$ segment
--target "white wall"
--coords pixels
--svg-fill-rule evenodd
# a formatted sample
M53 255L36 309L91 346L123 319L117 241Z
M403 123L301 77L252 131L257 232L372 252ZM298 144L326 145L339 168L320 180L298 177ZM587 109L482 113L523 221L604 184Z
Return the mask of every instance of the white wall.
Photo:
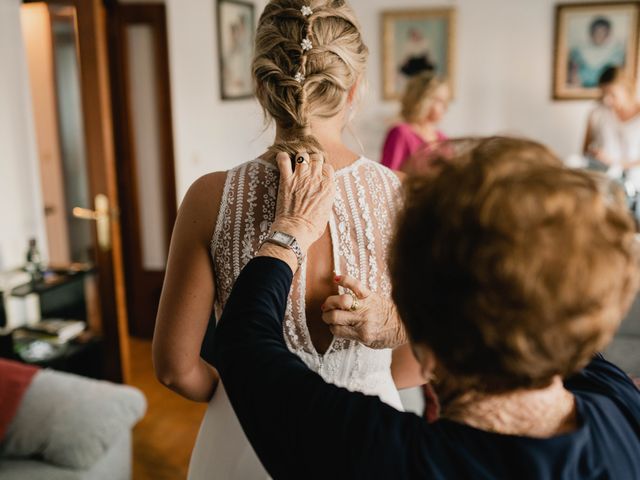
M444 130L452 136L506 132L529 136L547 143L564 157L579 150L590 102L551 102L552 51L554 0L351 0L363 26L364 35L371 51L368 73L370 90L354 125L369 157L377 159L385 131L397 111L397 105L381 101L381 62L380 11L388 8L452 6L457 7L456 64L456 98L443 125ZM220 101L214 0L166 0L167 12L178 199L181 200L189 185L202 174L231 167L259 155L272 140L272 130L265 132L261 111L254 100ZM0 0L0 63L17 67L3 69L0 78L0 183L0 254L13 263L21 260L26 239L33 235L43 237L40 196L27 77L19 26L19 0ZM266 0L256 0L256 15L260 14Z
M175 151L177 191L178 201L182 198L188 187L198 176L212 171L225 170L256 157L273 141L273 132L264 132L262 113L255 100L221 101L220 96L217 50L216 13L214 0L166 0L167 9ZM260 14L265 2L257 0L256 17Z
M588 101L551 101L552 57L555 0L405 0L390 2L386 0L349 0L360 18L371 55L369 70L370 91L369 98L357 123L357 131L371 157L377 159L385 129L399 110L396 104L382 101L381 67L381 11L385 9L418 8L453 6L457 11L455 99L443 124L443 130L451 136L480 134L509 133L523 135L539 140L549 145L563 158L580 150L587 115L592 103Z
M397 114L398 104L381 101L381 10L390 9L453 6L457 9L455 98L442 128L451 136L504 133L524 135L547 143L564 158L580 149L586 116L591 104L587 101L555 102L551 100L552 50L555 0L431 0L349 0L360 18L371 54L368 72L369 92L353 125L370 158L378 159L385 132ZM220 100L214 2L210 0L167 0L178 199L182 197L191 182L204 173L228 168L258 155L272 140L272 130L264 133L261 112L254 101L224 102ZM258 16L265 1L259 0L256 12Z
M0 82L0 271L18 266L24 263L29 237L37 237L41 251L45 249L44 219L39 178L38 163L26 61L20 23L20 0L0 0Z

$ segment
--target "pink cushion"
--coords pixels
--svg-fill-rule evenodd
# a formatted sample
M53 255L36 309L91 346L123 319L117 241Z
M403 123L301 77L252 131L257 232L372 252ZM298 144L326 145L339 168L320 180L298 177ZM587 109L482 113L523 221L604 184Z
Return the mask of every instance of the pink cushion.
M17 412L23 397L31 383L34 376L39 370L39 368L21 363L0 358L0 442L4 439L5 433L11 422Z

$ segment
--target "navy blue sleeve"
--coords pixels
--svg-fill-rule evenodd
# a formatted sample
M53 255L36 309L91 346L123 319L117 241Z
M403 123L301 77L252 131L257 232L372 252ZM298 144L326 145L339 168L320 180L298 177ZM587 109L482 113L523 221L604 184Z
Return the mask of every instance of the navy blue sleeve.
M597 354L585 369L565 381L565 386L572 391L583 391L597 393L609 397L633 419L640 427L640 392L628 375L619 368L605 359L601 354Z
M347 391L327 383L286 348L281 327L293 274L284 262L270 258L256 258L247 265L237 280L226 306L214 338L213 359L235 412L250 442L267 471L275 478L424 478L429 466L428 425L416 415L400 412L383 403L377 398Z

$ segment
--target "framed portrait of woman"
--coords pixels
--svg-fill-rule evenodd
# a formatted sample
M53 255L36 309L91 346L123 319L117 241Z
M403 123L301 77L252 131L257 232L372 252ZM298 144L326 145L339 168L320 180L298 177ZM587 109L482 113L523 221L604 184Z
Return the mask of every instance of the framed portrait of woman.
M638 35L640 24L640 3L634 1L622 2L562 4L556 6L555 26L553 99L595 99L599 94L598 82L601 74L609 67L621 67L625 69L629 78L635 81L637 77Z
M238 0L217 0L217 25L221 99L226 100L245 99L253 96L252 73L251 69L254 44L255 6L251 3Z
M412 76L425 70L433 70L440 76L447 79L452 94L454 90L455 9L451 8L435 9L401 10L382 12L383 90L384 100L395 100L401 97L408 79Z

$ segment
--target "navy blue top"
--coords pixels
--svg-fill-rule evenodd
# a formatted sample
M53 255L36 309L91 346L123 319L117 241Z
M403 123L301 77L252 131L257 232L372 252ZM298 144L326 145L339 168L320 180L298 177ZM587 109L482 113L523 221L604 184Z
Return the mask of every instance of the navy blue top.
M443 419L431 424L411 413L399 412L374 397L348 391L327 383L286 348L281 327L293 273L285 263L271 258L258 258L251 261L238 278L223 314L214 339L213 358L232 405L248 438L266 469L276 479L346 478L351 479L401 479L405 478L438 479L640 479L640 393L623 371L598 356L581 372L564 383L575 394L580 426L576 431L547 439L503 435L484 431Z

